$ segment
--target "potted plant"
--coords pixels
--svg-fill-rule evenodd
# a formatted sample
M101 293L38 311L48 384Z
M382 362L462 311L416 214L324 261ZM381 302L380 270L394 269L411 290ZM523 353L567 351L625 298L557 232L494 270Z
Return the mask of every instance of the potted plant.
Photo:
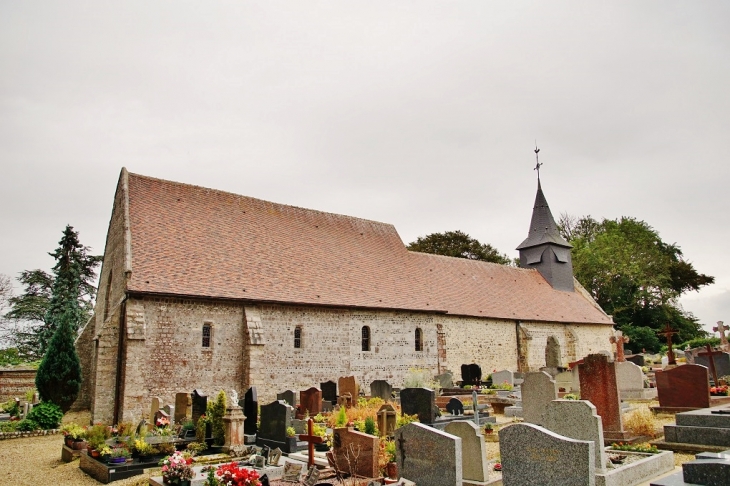
M127 459L131 458L131 454L127 448L122 446L117 446L109 448L109 453L104 456L109 464L121 464L125 463Z
M494 432L494 428L492 423L488 422L484 424L484 433L487 434L491 434Z
M190 454L181 451L177 451L170 456L167 456L159 462L162 470L163 480L164 484L173 484L183 486L189 486L194 475L192 467L193 460Z
M87 448L87 444L85 440L87 430L75 423L68 423L61 429L67 446L76 450L82 450Z
M314 435L323 439L323 443L314 443L314 449L320 452L325 452L329 450L329 446L326 439L327 434L326 433L326 428L322 425L314 424L312 430Z
M396 446L395 441L391 440L387 440L384 447L387 462L385 468L385 473L388 478L393 479L398 479L398 466L396 460Z
M191 420L187 420L182 423L180 437L184 439L189 438L195 438L195 423Z

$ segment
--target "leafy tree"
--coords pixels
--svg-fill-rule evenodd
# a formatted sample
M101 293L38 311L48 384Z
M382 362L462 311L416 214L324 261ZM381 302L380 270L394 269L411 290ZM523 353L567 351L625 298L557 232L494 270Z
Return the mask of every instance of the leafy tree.
M77 233L71 226L67 226L57 249L50 254L56 261L52 275L40 269L23 271L18 280L24 287L23 294L9 299L11 309L5 316L17 324L13 339L13 343L24 359L38 359L42 357L56 328L59 315L63 311L66 301L75 301L75 315L70 323L73 334L77 332L80 326L88 320L93 311L93 304L96 293L94 283L97 268L103 257L88 254L89 248L80 244Z
M495 248L488 244L483 244L471 237L467 234L457 230L458 231L449 231L442 233L435 233L422 237L418 237L416 241L409 244L407 248L412 251L490 262L508 265L514 263L507 256L498 252Z
M558 225L562 234L573 246L572 257L575 276L607 313L612 315L618 327L637 343L633 346L638 348L640 343L648 350L656 351L656 344L645 331L637 331L641 327L659 330L667 323L680 332L675 341L680 342L705 335L699 323L692 314L683 310L677 299L685 292L698 289L714 282L714 277L698 273L691 264L685 260L679 246L663 242L656 231L645 222L626 217L615 220L605 219L599 222L589 216L576 219L563 214Z
M73 325L78 317L78 309L75 301L69 300L59 315L56 328L43 359L37 371L35 383L41 400L54 403L60 407L64 413L69 410L76 398L81 386L81 369L79 359L75 349Z

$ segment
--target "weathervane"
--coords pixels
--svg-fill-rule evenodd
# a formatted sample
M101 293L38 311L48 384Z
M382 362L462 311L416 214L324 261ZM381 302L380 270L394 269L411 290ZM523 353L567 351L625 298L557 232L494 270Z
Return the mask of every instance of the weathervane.
M536 167L533 169L537 171L538 179L539 181L540 179L540 167L544 164L539 163L539 154L540 150L537 146L537 143L534 151L536 155Z

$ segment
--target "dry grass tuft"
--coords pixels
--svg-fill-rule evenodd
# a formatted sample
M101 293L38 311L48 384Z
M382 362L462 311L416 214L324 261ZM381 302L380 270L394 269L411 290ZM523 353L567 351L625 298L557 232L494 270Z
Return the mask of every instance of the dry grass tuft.
M647 408L643 407L636 410L624 414L623 419L624 426L631 432L639 436L646 436L653 437L655 436L660 425L653 413Z

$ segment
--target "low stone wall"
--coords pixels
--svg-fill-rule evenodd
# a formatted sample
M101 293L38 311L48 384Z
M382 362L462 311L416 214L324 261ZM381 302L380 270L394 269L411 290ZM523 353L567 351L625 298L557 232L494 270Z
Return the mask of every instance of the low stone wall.
M26 431L4 432L0 432L0 440L6 440L11 439L33 437L59 434L62 431L59 429L49 429L24 432Z
M4 402L14 398L24 398L26 391L31 390L35 390L35 384L36 370L31 368L6 368L0 370L0 402Z

